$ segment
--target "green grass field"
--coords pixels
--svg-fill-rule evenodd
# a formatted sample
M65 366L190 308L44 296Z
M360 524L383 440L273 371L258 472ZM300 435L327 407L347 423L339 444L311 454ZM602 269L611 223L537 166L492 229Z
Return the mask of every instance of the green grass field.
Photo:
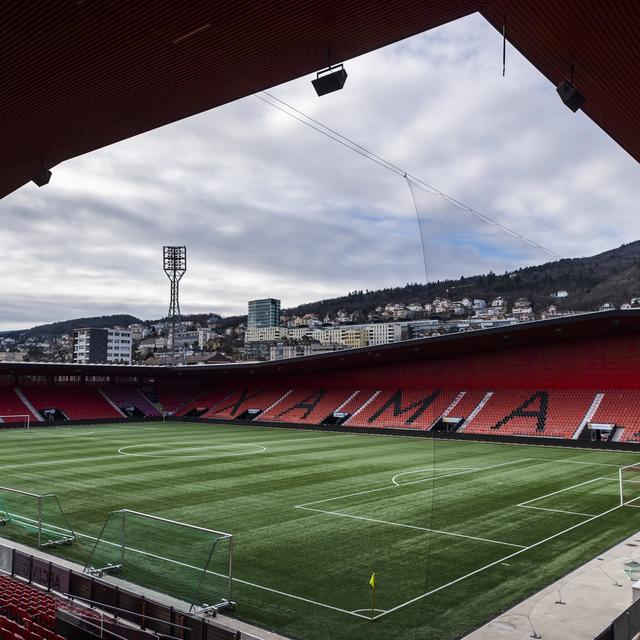
M37 493L56 493L79 538L73 546L57 548L52 553L85 563L109 511L126 508L232 533L236 541L233 588L239 617L295 637L309 639L421 638L443 640L459 636L640 529L640 509L619 507L617 468L640 460L640 454L528 446L185 423L147 423L141 424L0 431L0 485ZM190 545L182 539L169 539L150 530L145 549L162 558L183 558L190 565ZM167 564L175 584L193 579L193 572L175 560ZM377 581L376 620L368 620L370 601L369 578L374 571ZM24 530L7 525L0 534L24 536Z

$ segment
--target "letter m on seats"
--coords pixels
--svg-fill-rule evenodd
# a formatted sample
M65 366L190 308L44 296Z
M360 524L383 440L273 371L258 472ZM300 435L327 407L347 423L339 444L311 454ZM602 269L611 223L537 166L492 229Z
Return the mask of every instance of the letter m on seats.
M439 395L440 391L435 391L429 395L409 404L403 407L402 394L402 390L398 390L384 403L385 404L367 419L368 423L373 423L381 416L392 409L394 418L408 413L412 414L405 420L405 424L411 424L421 416Z

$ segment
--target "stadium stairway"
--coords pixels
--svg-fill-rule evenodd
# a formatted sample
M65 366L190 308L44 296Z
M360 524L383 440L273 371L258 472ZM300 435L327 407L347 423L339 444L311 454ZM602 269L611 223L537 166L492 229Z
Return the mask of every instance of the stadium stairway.
M600 403L590 421L594 423L614 424L623 430L622 434L616 437L622 442L640 442L640 391L631 390L606 391Z
M479 406L486 395L485 391L471 390L461 392L443 414L443 417L452 417L461 418L465 421L472 416L474 412Z

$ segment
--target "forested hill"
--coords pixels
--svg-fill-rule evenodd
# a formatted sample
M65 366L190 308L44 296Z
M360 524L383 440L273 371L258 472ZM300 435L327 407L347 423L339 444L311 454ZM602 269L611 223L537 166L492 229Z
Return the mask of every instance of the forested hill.
M376 307L392 303L424 303L438 296L459 299L463 297L484 299L490 303L491 299L499 295L506 297L511 304L518 296L530 299L537 313L553 302L561 309L576 310L594 310L607 301L618 306L640 295L640 241L636 241L591 257L560 260L518 270L500 275L492 273L453 280L440 281L426 285L414 283L399 287L368 291L356 291L342 297L304 304L285 311L289 314L319 313L322 317L327 313L334 313L340 309L352 312L359 309L366 313ZM566 289L570 297L559 300L551 298L550 293Z
M3 335L8 336L19 335L23 337L54 337L66 334L70 334L74 329L81 328L112 328L116 326L126 327L128 325L141 322L141 320L133 316L125 314L80 318L52 323L33 327L27 330L23 330L3 332Z
M440 281L427 285L415 283L403 286L372 291L356 291L341 297L308 303L283 311L289 315L294 314L316 313L323 317L326 313L334 314L340 309L350 313L360 309L364 315L377 307L395 303L408 304L414 302L422 304L439 296L456 300L464 297L485 299L488 303L498 295L505 297L511 305L516 298L523 297L529 299L538 313L552 303L562 310L597 310L605 301L618 306L640 295L640 241L636 241L591 257L560 260L499 275L492 273L453 280ZM132 315L119 315L81 318L43 325L20 331L4 332L3 336L40 337L45 338L71 333L74 328L127 326L142 321ZM219 327L224 328L246 321L246 316L219 318ZM203 325L212 314L202 313L183 317ZM561 290L568 291L569 297L557 300L549 294Z

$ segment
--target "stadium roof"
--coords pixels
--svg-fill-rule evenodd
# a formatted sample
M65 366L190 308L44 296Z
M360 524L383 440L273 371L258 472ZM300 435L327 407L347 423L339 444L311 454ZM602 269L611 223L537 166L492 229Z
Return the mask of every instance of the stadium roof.
M91 376L102 376L160 378L228 377L267 376L309 373L326 373L372 366L381 366L413 361L445 359L450 357L542 345L567 343L572 341L631 334L636 336L640 334L640 310L589 313L550 320L528 322L510 326L410 340L392 344L360 348L277 361L184 366L131 365L6 362L0 363L0 375Z
M582 110L633 156L640 161L640 131L636 117L640 96L640 3L630 0L606 3L589 0L404 0L400 3L383 0L276 0L224 2L217 0L130 2L123 0L61 0L53 2L39 1L5 3L0 28L0 89L0 198L32 179L37 172L84 153L327 67L330 50L331 62L341 62L478 11L500 31L506 15L508 40L554 84L569 77L571 64L575 65L575 85L588 100Z

